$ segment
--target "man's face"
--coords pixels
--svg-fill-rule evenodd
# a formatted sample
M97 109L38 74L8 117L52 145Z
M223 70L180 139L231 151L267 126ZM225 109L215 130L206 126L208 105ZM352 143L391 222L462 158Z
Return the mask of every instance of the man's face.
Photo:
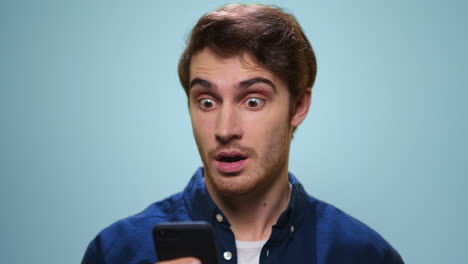
M289 111L290 96L285 83L267 70L261 67L248 55L226 58L220 57L207 48L192 57L190 68L190 81L189 106L194 135L205 168L204 172L205 180L208 189L224 196L247 194L267 188L278 182L281 177L287 177L287 167L289 147L292 133Z

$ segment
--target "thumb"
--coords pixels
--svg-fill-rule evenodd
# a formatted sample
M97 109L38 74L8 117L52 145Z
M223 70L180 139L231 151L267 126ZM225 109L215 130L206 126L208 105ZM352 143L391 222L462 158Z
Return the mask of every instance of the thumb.
M201 261L196 258L190 257L183 257L185 258L181 258L165 261L163 261L155 263L156 264L201 264Z

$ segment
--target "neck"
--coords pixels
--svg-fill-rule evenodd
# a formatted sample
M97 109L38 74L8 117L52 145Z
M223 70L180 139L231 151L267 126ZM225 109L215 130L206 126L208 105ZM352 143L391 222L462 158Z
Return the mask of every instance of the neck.
M231 224L231 228L235 235L236 240L245 241L256 241L268 239L271 234L272 227L277 221L282 212L288 207L291 193L291 189L289 185L287 168L283 169L281 174L276 177L276 180L270 183L266 186L260 187L246 194L240 195L221 195L212 189L210 194L215 202L226 216Z

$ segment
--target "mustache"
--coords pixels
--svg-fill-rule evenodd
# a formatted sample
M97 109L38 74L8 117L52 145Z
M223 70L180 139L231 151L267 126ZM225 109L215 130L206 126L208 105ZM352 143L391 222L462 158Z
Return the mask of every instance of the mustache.
M229 142L231 143L220 145L219 145L214 149L213 149L208 152L208 156L213 159L216 159L217 154L223 151L228 152L234 151L239 152L246 155L250 158L256 156L256 151L252 148L246 147L239 144L235 142Z

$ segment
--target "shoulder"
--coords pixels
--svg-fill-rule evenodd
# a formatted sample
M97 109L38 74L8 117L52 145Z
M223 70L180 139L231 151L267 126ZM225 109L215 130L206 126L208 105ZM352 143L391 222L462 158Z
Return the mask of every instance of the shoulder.
M182 193L178 193L160 201L153 203L141 212L137 214L120 220L101 231L99 235L107 237L115 237L121 240L127 238L137 235L142 232L145 232L159 222L174 221L179 218L183 218L187 214L182 197Z
M365 224L332 205L309 196L310 205L315 216L316 226L316 240L318 250L327 261L327 263L403 263L402 259L393 247L380 235L374 230Z
M136 258L141 257L154 256L152 236L152 227L158 223L172 221L181 221L188 220L188 216L186 207L182 198L182 193L178 193L161 201L152 204L140 213L120 220L105 228L92 240L87 249L82 263L106 263L115 260L119 263L132 263L138 261L128 258Z

